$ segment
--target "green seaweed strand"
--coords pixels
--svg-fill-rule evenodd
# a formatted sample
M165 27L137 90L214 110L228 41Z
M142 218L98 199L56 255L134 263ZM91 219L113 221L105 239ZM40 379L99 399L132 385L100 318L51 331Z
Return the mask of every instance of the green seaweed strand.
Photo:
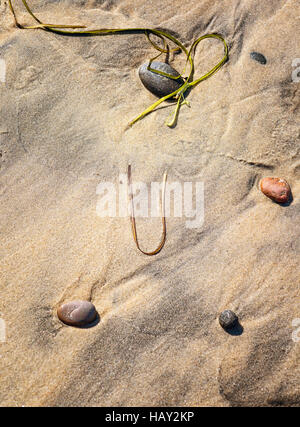
M189 51L186 48L179 40L170 34L161 30L145 28L104 29L73 31L79 28L83 29L87 26L79 25L66 25L46 24L39 20L32 11L25 0L21 0L27 11L37 23L37 25L31 26L23 26L18 21L11 0L8 0L10 9L13 15L17 27L23 29L41 29L52 32L57 34L74 36L77 35L94 36L114 34L144 34L150 43L159 53L153 58L149 60L148 69L153 72L172 79L176 79L183 78L184 82L177 90L159 99L135 118L128 125L129 128L138 121L142 119L158 107L163 102L174 97L178 101L171 120L166 122L167 126L172 127L176 124L181 105L189 104L184 95L189 89L194 87L204 80L210 77L221 68L228 59L228 47L224 38L218 34L207 34L200 37L194 41ZM197 47L200 42L208 38L213 38L222 42L224 47L224 56L211 70L199 78L193 81L194 70L194 62L193 58ZM151 68L151 63L162 54L179 50L184 52L186 56L186 64L190 64L190 70L187 78L184 78L181 74L176 77L162 71ZM151 34L156 36L164 43L164 48L159 47L151 38ZM177 47L170 50L167 43L166 39L174 43ZM72 29L72 31L65 30Z

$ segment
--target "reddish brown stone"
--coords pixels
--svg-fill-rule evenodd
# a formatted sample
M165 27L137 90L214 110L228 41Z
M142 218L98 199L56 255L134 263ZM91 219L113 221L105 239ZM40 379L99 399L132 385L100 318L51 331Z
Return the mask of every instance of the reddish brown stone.
M57 313L59 319L63 322L69 325L74 326L83 326L87 325L91 323L95 320L97 316L97 312L94 305L88 301L82 301L78 300L76 301L72 301L62 305L58 308Z
M285 179L279 178L269 177L265 177L260 182L260 188L263 193L268 197L278 203L286 203L290 200L291 194L291 190L289 185Z

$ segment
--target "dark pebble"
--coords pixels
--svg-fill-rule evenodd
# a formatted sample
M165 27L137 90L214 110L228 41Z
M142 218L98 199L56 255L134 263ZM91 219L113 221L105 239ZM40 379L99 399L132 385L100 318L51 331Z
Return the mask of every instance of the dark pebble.
M238 319L238 318L234 312L230 310L226 310L222 312L219 317L219 322L221 326L225 329L233 328L237 323Z
M77 301L72 301L64 304L58 308L57 313L59 319L66 324L73 326L83 326L87 325L91 323L95 320L97 316L97 312L94 305L88 301L75 300Z
M267 61L264 55L260 53L256 52L251 52L250 55L251 59L255 60L260 63L264 65L268 62Z
M159 98L167 95L177 90L185 81L181 78L174 80L169 78L155 73L147 69L149 63L147 62L140 67L139 72L139 76L143 84L148 90ZM169 64L157 61L152 61L151 68L167 73L174 76L179 76L179 73L172 67Z
M265 177L260 182L260 188L263 193L268 197L278 203L286 203L290 201L291 195L291 189L289 185L285 179L272 177Z

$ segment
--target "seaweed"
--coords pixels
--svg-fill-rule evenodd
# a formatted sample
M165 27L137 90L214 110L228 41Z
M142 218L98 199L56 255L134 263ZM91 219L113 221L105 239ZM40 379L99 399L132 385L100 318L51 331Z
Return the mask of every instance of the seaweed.
M10 8L14 18L16 26L21 29L40 29L62 35L69 36L100 36L116 34L144 34L149 42L159 53L154 57L149 60L148 69L153 72L172 79L177 79L181 78L185 81L177 90L159 99L145 110L129 123L127 127L130 127L157 108L161 103L171 98L175 98L177 102L172 118L166 122L166 126L173 127L176 125L181 105L190 105L185 97L188 92L204 80L210 77L220 69L228 59L228 47L226 41L221 35L214 33L204 35L196 39L192 44L189 50L181 43L179 39L168 32L160 29L140 28L94 29L96 30L83 30L87 26L79 25L66 25L48 24L44 23L33 13L26 0L21 0L28 13L38 24L31 26L24 26L19 23L14 9L12 4L12 0L8 0ZM197 46L202 41L209 38L213 38L222 42L224 47L224 56L209 72L194 80L194 75L195 69L194 62L194 58ZM171 52L177 52L182 51L186 56L186 65L183 72L176 77L158 70L152 69L151 65L153 61L163 54L167 55ZM163 43L163 47L161 47L151 39L152 35L157 36ZM189 70L188 77L184 78L182 75L189 63ZM174 43L177 47L170 49L167 41Z

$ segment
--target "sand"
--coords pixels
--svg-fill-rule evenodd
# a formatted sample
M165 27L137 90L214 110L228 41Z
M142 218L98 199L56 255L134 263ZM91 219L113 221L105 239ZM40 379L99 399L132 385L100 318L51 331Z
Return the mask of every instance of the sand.
M161 108L125 132L126 124L155 101L155 97L145 90L138 77L138 67L156 54L143 35L130 35L83 38L64 37L39 30L23 30L16 28L6 2L0 1L0 58L6 61L6 83L0 82L0 316L6 324L6 341L0 343L0 405L5 406L187 406L300 406L299 340L294 324L299 319L300 249L300 82L292 82L293 60L300 57L299 4L298 0L198 1L185 2L170 0L151 0L64 1L34 0L29 3L43 22L88 24L89 28L160 27L174 32L187 47L202 34L214 32L224 35L230 47L230 59L217 74L200 84L188 97L192 108L183 105L176 128L171 129L163 125L173 108ZM169 182L203 182L205 195L204 223L200 228L187 229L185 218L167 218L167 243L158 256L148 257L138 252L133 240L128 218L102 218L97 215L97 186L102 182L118 183L119 174L126 174L128 162L132 165L134 181L160 181L167 168ZM55 313L60 304L77 299L88 299L97 307L101 321L90 329L81 329L64 326ZM278 176L286 179L292 187L293 201L289 206L281 206L266 198L258 189L259 180L266 176ZM223 56L222 45L213 39L200 45L195 58L197 76L207 71ZM137 218L141 246L151 251L159 242L161 231L160 218ZM218 316L226 308L238 314L244 332L235 335L227 333L218 325ZM16 8L21 23L29 25L33 22L18 0ZM252 51L264 53L268 64L263 65L249 58ZM176 55L169 63L180 71L184 63L184 55Z

